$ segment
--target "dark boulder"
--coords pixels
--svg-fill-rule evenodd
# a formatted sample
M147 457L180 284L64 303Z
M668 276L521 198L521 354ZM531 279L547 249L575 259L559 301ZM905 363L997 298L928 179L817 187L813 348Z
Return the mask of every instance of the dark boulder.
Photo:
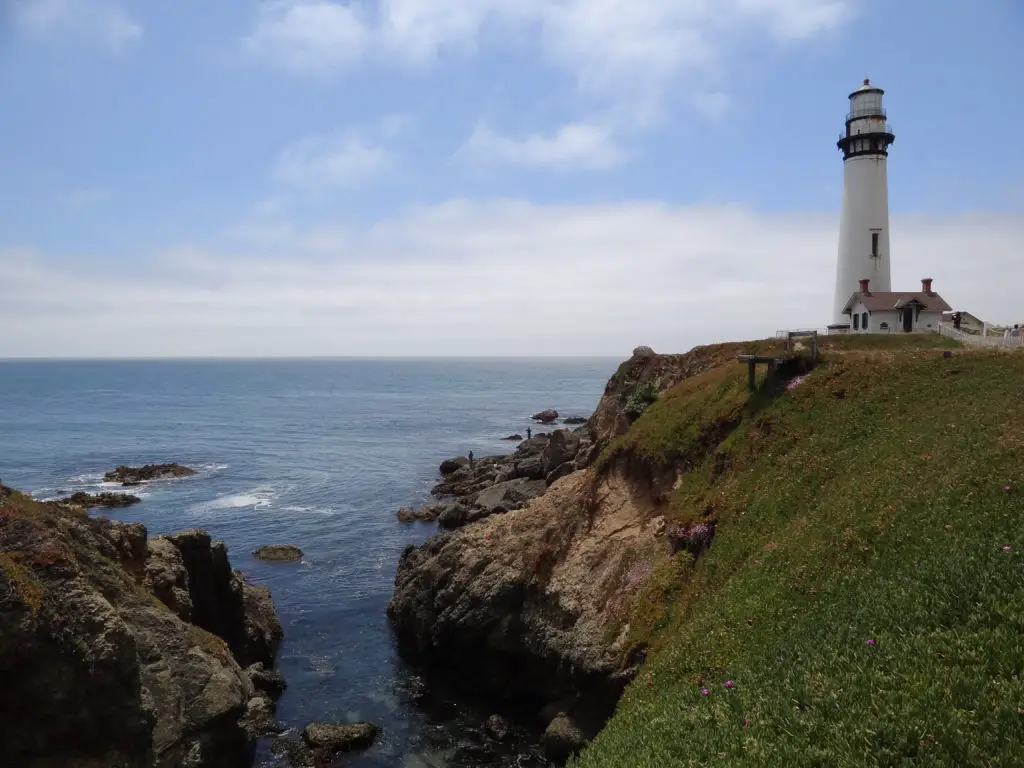
M558 411L553 409L547 409L533 415L531 418L535 421L544 424L549 424L553 423L558 419L559 415Z
M569 417L564 419L562 423L566 425L582 425L587 423L589 419L582 417Z
M259 560L274 562L292 562L301 561L304 553L299 547L292 545L266 545L258 548L252 552L253 557Z
M104 482L118 482L125 486L137 485L142 482L155 480L185 477L195 475L197 471L173 462L168 464L153 464L140 467L120 466L104 475Z
M489 737L497 741L505 741L509 739L512 734L512 728L506 719L499 715L493 715L488 718L483 727L483 732Z
M468 457L455 457L457 458L448 459L440 463L439 472L444 476L448 476L458 471L464 467L468 467L470 463Z
M523 439L522 435L518 434L511 434L501 439L507 441L522 441Z

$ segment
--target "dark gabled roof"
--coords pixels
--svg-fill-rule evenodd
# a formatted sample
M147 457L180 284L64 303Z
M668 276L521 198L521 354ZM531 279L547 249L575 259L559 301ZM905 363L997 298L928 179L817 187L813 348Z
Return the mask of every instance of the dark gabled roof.
M862 302L869 312L899 309L913 302L919 303L924 311L950 311L951 307L937 293L909 292L871 292L867 294L856 292L850 298L844 307L843 313L852 313L852 307L858 301Z

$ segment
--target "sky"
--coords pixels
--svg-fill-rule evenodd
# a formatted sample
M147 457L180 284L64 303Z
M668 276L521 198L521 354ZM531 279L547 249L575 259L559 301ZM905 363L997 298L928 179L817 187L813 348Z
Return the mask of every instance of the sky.
M835 143L844 126L848 95L866 76L883 89L896 140L889 157L893 289L915 291L926 276L950 304L994 323L1024 322L1024 85L1024 3L1014 0L409 0L0 0L0 357L627 355L639 344L674 353L702 343L769 336L782 329L825 326L831 319L843 164Z

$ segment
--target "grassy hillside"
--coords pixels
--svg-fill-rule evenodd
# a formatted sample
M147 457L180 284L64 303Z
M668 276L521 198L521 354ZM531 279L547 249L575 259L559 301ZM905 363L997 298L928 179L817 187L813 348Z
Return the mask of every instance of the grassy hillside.
M579 768L698 766L1024 765L1024 355L957 351L944 360L938 336L830 339L824 361L794 388L747 394L744 368L732 361L681 383L661 397L601 459L606 467L618 460L685 470L668 501L670 523L716 521L715 543L695 564L685 551L656 565L653 577L634 603L630 628L635 642L650 644L648 661L604 732L574 763Z

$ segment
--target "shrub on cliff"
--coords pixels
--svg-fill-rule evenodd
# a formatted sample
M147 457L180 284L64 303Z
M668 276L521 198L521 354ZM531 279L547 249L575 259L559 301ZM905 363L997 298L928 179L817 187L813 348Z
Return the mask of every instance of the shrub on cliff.
M624 461L669 473L670 524L682 527L713 520L715 540L698 561L684 552L658 566L627 617L636 642L649 645L648 662L627 691L608 727L572 765L584 768L727 765L1024 765L1024 651L1024 586L1019 559L1024 543L1024 355L958 351L949 359L926 348L950 346L936 335L829 340L824 361L796 388L751 396L745 391L744 370L731 361L685 381L662 395L606 453L605 464Z

